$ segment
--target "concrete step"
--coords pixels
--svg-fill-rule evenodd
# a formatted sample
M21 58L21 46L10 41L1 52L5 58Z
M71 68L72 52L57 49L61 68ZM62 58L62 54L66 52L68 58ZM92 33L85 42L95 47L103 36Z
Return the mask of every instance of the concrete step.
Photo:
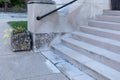
M120 41L120 36L119 38L120 34L120 31L116 31L112 30L99 28L95 27L83 26L81 28L80 26L80 31L87 33L92 34L99 36L108 38Z
M109 22L99 21L91 20L88 22L88 26L95 27L103 28L108 29L120 31L120 23Z
M61 72L71 80L95 80L95 79L85 73L78 68L71 64L67 61L62 58L58 55L51 51L43 51L41 52L43 56L44 56L54 64Z
M109 50L118 54L120 54L120 41L118 41L106 38L94 35L88 34L81 32L73 32L72 35L72 37L78 40L92 44L96 46L98 46L105 49Z
M100 62L113 68L119 71L120 71L120 55L112 52L99 47L97 47L93 45L83 42L81 42L77 40L70 38L63 38L62 40L63 44L70 48L83 53L83 55L85 55L91 58Z
M116 22L120 23L120 16L114 16L102 15L98 15L97 17L96 15L96 20L103 21L112 22Z
M120 72L117 71L103 64L98 62L83 55L81 55L85 53L77 52L71 49L60 44L58 45L56 45L52 46L53 49L55 53L59 54L59 55L65 59L66 59L73 64L78 67L83 71L85 72L96 79L97 80L116 80L120 79Z
M109 15L116 16L120 16L120 11L115 10L117 11L113 10L115 11L109 10L104 10L103 13L103 15Z

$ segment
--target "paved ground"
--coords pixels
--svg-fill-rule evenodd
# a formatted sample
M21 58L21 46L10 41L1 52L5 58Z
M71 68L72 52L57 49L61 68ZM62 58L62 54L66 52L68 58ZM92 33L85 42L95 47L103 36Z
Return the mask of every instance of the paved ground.
M0 19L0 80L68 80L63 74L59 72L59 70L55 67L46 59L41 54L30 52L19 52L15 53L11 51L10 46L10 42L9 44L10 39L8 38L9 39L4 39L3 37L5 33L4 31L7 29L10 29L9 25L5 23L10 20L14 20L12 19ZM14 19L15 20L21 20L21 19ZM24 20L26 19L22 19L22 20ZM8 42L7 44L5 43Z

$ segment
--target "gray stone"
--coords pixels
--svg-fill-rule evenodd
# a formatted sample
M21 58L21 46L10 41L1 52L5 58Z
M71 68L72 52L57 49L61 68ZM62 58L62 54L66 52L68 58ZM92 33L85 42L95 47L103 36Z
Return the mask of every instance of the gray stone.
M11 37L11 46L13 51L17 51L30 50L32 49L32 41L30 32L26 31L22 33L12 34Z
M50 46L49 45L54 38L55 38L58 33L38 33L40 34L36 34L35 37L35 45L36 49L42 48L46 46Z
M48 75L36 77L32 78L24 79L21 80L70 80L68 79L64 76L61 74L50 74L52 75Z

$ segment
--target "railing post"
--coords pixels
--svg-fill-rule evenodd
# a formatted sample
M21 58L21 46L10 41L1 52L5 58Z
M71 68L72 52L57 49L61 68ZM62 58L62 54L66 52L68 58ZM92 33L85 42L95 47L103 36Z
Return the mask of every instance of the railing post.
M46 18L44 20L38 21L36 19L37 16L41 16L47 13L47 12L51 12L49 11L56 9L55 3L53 1L49 0L32 0L28 1L28 24L29 28L28 26L29 31L31 31L33 33L39 32L37 33L42 32L38 30L38 28L42 28L44 27L40 27L43 22L45 22Z

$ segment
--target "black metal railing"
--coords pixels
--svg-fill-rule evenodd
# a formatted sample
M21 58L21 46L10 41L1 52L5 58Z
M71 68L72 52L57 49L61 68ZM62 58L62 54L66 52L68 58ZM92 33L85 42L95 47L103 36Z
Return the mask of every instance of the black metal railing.
M78 0L74 0L70 2L54 10L42 16L37 16L36 19L39 20L40 20L49 15L65 7L77 1Z

